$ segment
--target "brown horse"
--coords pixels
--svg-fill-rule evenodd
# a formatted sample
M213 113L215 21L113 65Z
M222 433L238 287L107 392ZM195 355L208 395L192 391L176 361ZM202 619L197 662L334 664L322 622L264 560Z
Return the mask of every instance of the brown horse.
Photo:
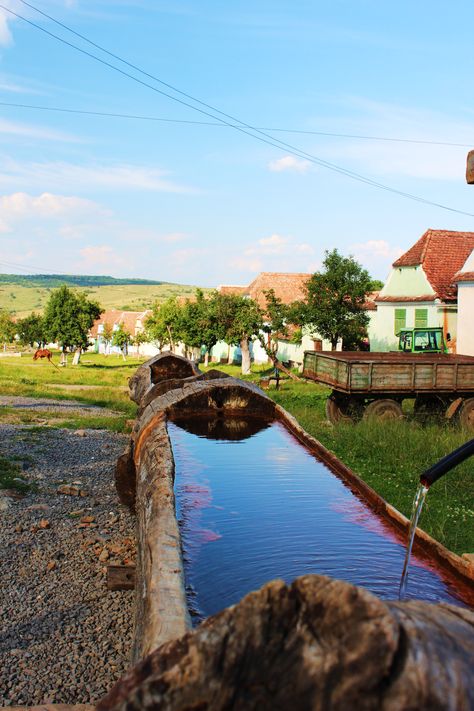
M33 360L37 361L35 360L46 358L53 366L57 368L56 364L52 361L52 355L51 351L47 349L43 349L39 348L39 350L38 348L34 354L33 359Z

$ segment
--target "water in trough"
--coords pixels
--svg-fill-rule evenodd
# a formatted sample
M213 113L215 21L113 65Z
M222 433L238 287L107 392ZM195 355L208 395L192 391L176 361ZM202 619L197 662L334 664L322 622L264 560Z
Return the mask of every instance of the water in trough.
M309 573L325 574L365 587L384 599L397 599L406 541L392 526L373 512L370 507L325 465L307 450L281 423L258 420L216 420L201 417L168 422L176 468L175 487L178 517L182 538L188 601L194 620L198 621L240 600L242 596L274 578L281 578L288 582L301 575ZM428 559L415 554L412 559L407 597L436 602L444 601L460 605L473 603L472 589L440 570Z

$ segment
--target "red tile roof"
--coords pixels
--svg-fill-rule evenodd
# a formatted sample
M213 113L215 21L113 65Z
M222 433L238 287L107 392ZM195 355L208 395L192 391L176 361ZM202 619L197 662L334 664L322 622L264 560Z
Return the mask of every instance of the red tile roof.
M261 308L265 308L266 304L266 299L264 292L273 289L276 297L280 299L285 304L289 304L295 301L304 299L306 296L305 286L312 275L304 273L296 273L262 272L256 277L246 289L244 292L257 302Z
M453 281L456 274L461 268L474 248L474 232L463 232L428 229L418 241L405 253L393 263L393 267L422 266L425 273L438 298L444 301L455 301L457 297L457 289Z
M470 281L474 281L474 271L468 271L466 272L458 272L455 276L453 281L457 283L459 282Z
M103 325L107 324L113 328L116 325L122 324L123 328L133 336L135 336L137 332L143 329L145 319L152 313L151 310L146 310L138 312L122 311L112 309L102 313L101 317L95 321L89 333L91 338L97 338L99 325L103 324ZM136 323L140 320L140 324Z
M241 295L246 293L247 287L242 286L226 285L222 285L218 287L218 292L222 294L233 295Z

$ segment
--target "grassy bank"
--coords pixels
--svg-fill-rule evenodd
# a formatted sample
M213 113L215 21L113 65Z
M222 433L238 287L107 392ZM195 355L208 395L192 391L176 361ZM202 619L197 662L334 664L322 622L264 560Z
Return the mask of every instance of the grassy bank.
M391 504L408 516L420 474L439 459L472 437L472 433L462 432L451 426L421 426L408 415L405 421L380 423L361 422L354 425L331 425L326 421L324 410L328 389L313 383L285 381L280 390L270 389L268 394L298 419L301 425L350 467ZM33 426L43 419L54 426L95 427L127 431L126 421L135 417L136 407L128 398L127 381L142 361L131 359L124 362L121 357L86 354L80 365L57 370L47 363L33 362L30 358L0 358L0 394L75 400L108 408L117 413L114 417L106 417L96 413L79 418L70 417L59 420L55 413L12 412L12 408L1 408L0 418L16 418ZM472 459L465 462L435 484L429 493L420 526L456 553L474 552L474 505L473 501L474 465ZM244 378L258 383L264 368L254 368L252 375ZM241 378L239 368L234 366L218 366L226 372Z

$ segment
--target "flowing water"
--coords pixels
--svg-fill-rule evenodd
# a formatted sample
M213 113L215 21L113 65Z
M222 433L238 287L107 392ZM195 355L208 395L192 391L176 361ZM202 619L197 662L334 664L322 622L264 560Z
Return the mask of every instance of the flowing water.
M416 492L412 508L408 538L403 568L399 590L399 599L401 600L405 597L407 590L408 576L409 566L414 539L419 518L429 489L421 483Z
M210 420L200 417L184 421L169 422L169 430L176 466L175 488L178 518L182 537L187 592L190 609L197 621L239 601L242 596L274 578L281 578L288 582L301 575L309 573L325 574L365 587L384 599L397 599L405 549L404 536L378 515L322 462L309 452L280 422L234 420ZM410 597L432 601L445 601L460 605L474 603L472 590L436 567L433 561L418 554L415 546L410 573Z

